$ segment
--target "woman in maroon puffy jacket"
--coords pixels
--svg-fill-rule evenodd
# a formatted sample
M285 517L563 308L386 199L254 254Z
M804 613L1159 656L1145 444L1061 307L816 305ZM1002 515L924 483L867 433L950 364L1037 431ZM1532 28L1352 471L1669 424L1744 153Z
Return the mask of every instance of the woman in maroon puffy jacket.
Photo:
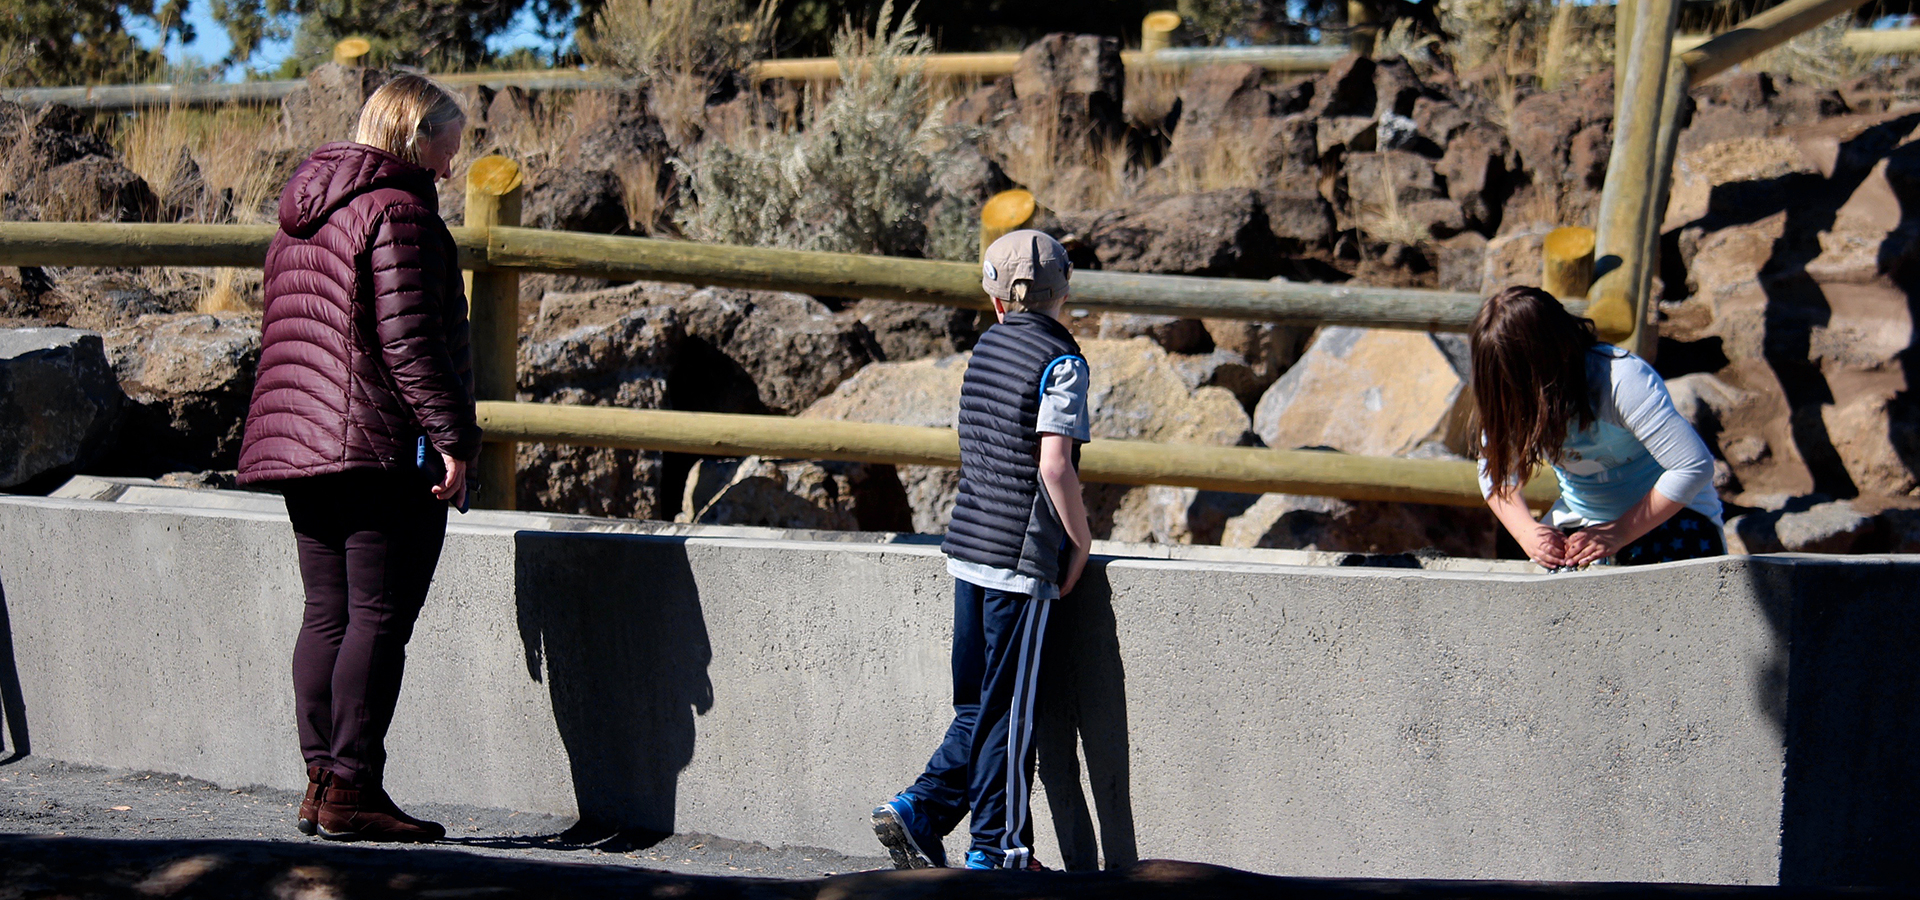
M454 98L423 78L403 75L378 89L363 108L354 141L323 145L298 168L280 198L279 227L265 262L263 348L240 456L239 481L282 491L295 535L307 602L292 664L300 740L310 782L297 822L302 831L334 839L429 841L444 837L443 827L402 813L383 790L384 739L395 710L408 641L441 552L449 503L464 505L467 466L481 448L471 384L466 305L454 242L437 212L436 179L448 177L465 121Z

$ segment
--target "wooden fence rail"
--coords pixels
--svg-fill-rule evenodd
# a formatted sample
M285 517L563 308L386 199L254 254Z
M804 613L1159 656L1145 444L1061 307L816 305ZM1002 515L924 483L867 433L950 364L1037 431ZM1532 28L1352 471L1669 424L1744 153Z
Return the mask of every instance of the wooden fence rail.
M807 293L816 295L918 301L984 309L977 266L967 263L732 246L510 227L452 229L466 268L481 271L506 268L627 280L649 280ZM1090 309L1133 313L1460 332L1468 328L1481 299L1475 293L1087 271L1074 275L1074 305ZM199 266L260 267L274 229L267 226L100 223L0 223L0 266Z
M958 434L951 429L780 417L500 402L479 403L480 421L489 441L542 442L727 456L754 455L906 465L959 466ZM1413 502L1468 506L1482 505L1474 464L1464 462L1356 456L1334 452L1096 440L1084 446L1079 474L1088 482L1133 485L1160 484L1239 493L1291 493L1367 501ZM1557 498L1557 485L1551 475L1533 478L1524 492L1529 504L1544 507Z

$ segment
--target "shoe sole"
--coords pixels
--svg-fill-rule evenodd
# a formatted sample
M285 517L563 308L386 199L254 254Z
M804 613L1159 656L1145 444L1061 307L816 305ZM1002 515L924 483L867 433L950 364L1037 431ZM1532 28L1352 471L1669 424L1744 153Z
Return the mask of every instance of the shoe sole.
M935 867L929 857L917 846L899 816L889 807L884 806L874 809L872 823L877 838L887 850L896 869L914 869Z
M313 836L317 831L317 824L314 820L305 818L299 818L296 823L297 830L304 835Z
M440 839L424 836L372 835L362 832L349 831L337 832L316 826L316 832L323 840L342 842L422 843L433 843Z

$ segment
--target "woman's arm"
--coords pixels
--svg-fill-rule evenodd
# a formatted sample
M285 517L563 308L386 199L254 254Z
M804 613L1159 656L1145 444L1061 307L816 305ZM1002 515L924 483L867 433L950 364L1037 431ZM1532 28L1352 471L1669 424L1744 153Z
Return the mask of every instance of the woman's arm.
M481 438L472 397L460 378L447 346L444 298L448 286L440 282L448 271L437 216L422 208L401 206L388 209L374 233L370 254L376 339L384 362L405 402L437 451L454 460L471 460L478 456Z
M1073 438L1061 434L1041 433L1040 476L1048 495L1073 547L1073 553L1067 571L1061 574L1060 592L1063 596L1071 592L1078 582L1090 555L1091 534L1082 496L1081 484L1072 462Z
M1630 510L1614 521L1584 528L1566 539L1566 565L1584 566L1617 553L1685 508L1687 504L1665 497L1658 487L1652 489Z
M1546 568L1556 568L1569 564L1566 559L1567 538L1558 531L1534 519L1517 490L1489 492L1486 496L1487 505L1531 560Z
M1569 565L1585 565L1615 554L1684 509L1692 498L1712 486L1713 456L1695 429L1674 407L1664 384L1652 367L1637 357L1628 356L1614 360L1610 368L1612 409L1600 411L1604 417L1610 412L1651 454L1664 471L1655 484L1637 504L1615 521L1582 529L1568 540Z

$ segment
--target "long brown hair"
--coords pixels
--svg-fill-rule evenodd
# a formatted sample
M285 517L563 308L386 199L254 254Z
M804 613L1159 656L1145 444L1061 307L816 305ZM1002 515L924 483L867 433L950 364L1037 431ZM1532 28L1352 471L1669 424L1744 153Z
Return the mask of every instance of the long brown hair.
M1570 314L1554 296L1536 287L1512 286L1490 297L1476 315L1470 334L1472 377L1478 428L1485 443L1479 450L1497 491L1524 481L1533 466L1542 461L1557 462L1572 424L1584 429L1595 420L1588 394L1587 351L1599 341L1592 321Z

